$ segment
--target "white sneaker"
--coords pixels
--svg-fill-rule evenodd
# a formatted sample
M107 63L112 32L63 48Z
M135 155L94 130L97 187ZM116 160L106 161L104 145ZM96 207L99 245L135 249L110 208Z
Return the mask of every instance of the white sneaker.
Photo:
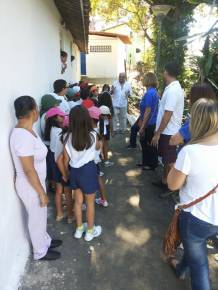
M105 167L109 167L114 165L114 162L106 161L105 160L104 165Z
M84 234L87 228L87 223L83 223L83 227L81 229L77 227L76 232L75 230L74 238L78 239L82 238L83 234L83 232Z
M108 207L109 205L107 201L108 200L104 200L100 198L96 198L98 199L95 199L96 204L99 205L103 206L104 207Z
M92 231L91 232L87 230L85 236L85 241L89 241L88 242L94 239L95 238L100 236L102 231L102 227L100 226L94 226Z

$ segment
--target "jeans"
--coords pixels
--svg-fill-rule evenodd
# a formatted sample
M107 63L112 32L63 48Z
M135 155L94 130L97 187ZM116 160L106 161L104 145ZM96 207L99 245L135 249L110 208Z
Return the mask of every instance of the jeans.
M141 137L140 141L142 149L142 162L143 166L148 166L153 169L155 169L158 165L158 151L156 147L150 144L152 139L154 135L156 125L150 125L145 128L144 136L142 137Z
M181 238L183 245L184 249L184 253L183 257L181 261L177 266L177 275L180 276L184 273L186 273L188 269L190 269L192 290L210 290L209 271L206 242L209 237L213 236L218 234L218 227L203 221L197 218L190 213L184 211L180 214L179 221L179 225Z
M137 120L136 123L131 127L130 142L130 146L132 147L136 147L136 146L137 132L138 134L140 127L139 129L138 122Z
M116 131L126 131L127 127L127 107L114 107L113 125L113 130ZM119 127L118 125L119 122Z

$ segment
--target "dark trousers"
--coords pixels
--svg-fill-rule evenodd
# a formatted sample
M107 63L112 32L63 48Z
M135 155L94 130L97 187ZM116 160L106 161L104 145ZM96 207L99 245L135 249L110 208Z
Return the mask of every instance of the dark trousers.
M130 142L130 146L135 147L136 147L136 145L137 135L140 128L139 129L138 123L138 119L135 124L131 127Z
M143 166L148 166L154 169L158 166L158 152L156 147L150 145L152 139L154 135L156 125L149 125L145 130L144 135L145 136L141 137L140 141L142 149L142 162Z

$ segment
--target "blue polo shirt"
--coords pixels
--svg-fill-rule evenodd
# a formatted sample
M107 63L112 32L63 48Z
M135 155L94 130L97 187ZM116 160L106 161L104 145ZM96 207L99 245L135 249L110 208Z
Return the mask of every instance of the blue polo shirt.
M188 143L190 141L191 137L190 130L189 131L190 125L190 117L187 117L187 118L185 122L180 129L179 132L183 138L184 142L184 143Z
M143 120L145 111L147 107L151 108L151 112L147 125L155 125L156 123L158 111L159 101L159 96L157 91L156 88L150 87L152 88L148 88L142 99L140 103L140 119Z

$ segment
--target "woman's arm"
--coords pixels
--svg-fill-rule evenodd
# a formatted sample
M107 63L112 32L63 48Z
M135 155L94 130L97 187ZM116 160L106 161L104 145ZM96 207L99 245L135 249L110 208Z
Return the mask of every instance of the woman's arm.
M44 189L40 181L37 173L34 166L34 157L32 156L22 156L24 157L19 157L21 161L22 166L25 174L28 180L31 185L35 190L38 194L40 199L41 205L41 207L43 207L47 206L48 202L49 201Z
M144 114L143 121L141 127L139 131L139 134L143 134L144 132L144 130L149 119L151 112L151 107L147 107Z
M168 175L167 180L168 188L173 191L175 191L179 189L183 186L186 181L187 175L186 175L180 171L174 168L173 167Z
M64 181L66 181L67 183L69 176L69 163L70 159L66 149L64 147L63 158L63 168L64 172L62 173L64 173L63 177Z

